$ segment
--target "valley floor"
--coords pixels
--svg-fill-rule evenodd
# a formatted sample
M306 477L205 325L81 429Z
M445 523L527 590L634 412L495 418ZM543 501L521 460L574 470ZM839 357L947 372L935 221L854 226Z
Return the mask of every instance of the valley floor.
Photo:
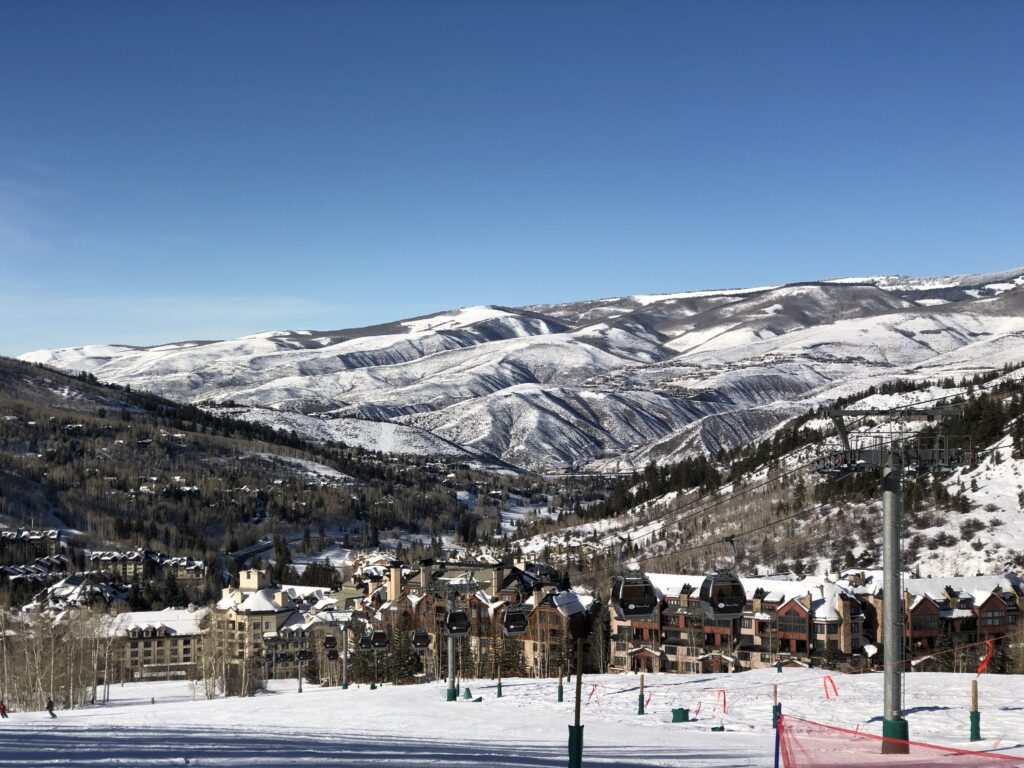
M0 723L0 763L4 766L337 766L566 766L568 725L573 717L573 687L566 685L564 703L556 703L556 681L514 679L503 682L503 697L497 700L494 680L468 681L473 696L484 700L445 703L444 682L417 686L339 689L309 686L299 695L294 680L273 682L270 691L250 698L202 699L202 689L183 682L130 684L113 688L112 702L76 711L58 711L57 720L42 712L16 712ZM637 715L639 677L632 675L588 676L583 680L584 765L638 768L657 766L772 766L774 735L771 725L772 684L777 683L785 714L880 734L881 675L833 675L839 695L825 698L822 670L763 670L736 675L647 675L647 715ZM1024 676L982 676L979 683L984 742L968 743L970 675L918 673L906 677L906 709L913 740L1024 757ZM690 723L671 724L671 708L686 707L697 717ZM723 712L719 690L724 690L728 710ZM724 733L710 730L722 724Z

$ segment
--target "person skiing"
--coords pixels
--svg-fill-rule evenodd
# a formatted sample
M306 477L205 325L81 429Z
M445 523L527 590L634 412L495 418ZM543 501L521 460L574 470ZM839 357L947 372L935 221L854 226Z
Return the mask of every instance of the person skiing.
M8 717L8 711L4 701L0 698L0 718L7 719Z
M46 704L46 708L52 719L57 717L54 711L54 704L52 698L48 696Z

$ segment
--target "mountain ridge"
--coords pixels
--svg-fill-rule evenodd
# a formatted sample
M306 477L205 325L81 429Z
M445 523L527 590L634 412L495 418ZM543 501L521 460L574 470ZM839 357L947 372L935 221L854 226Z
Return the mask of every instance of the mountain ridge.
M367 447L377 447L386 423L390 451L425 454L459 449L533 470L580 469L608 471L673 460L696 451L716 452L768 434L793 415L847 392L887 379L967 374L1024 358L1024 268L983 275L844 278L748 288L632 296L520 307L474 306L354 329L265 332L222 341L173 343L150 347L91 345L26 353L21 359L96 375L100 380L140 387L179 401L232 408L235 416Z

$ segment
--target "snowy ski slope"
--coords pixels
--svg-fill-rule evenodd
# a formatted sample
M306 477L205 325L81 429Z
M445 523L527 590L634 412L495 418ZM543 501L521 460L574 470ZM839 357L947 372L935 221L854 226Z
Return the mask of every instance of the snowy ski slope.
M302 694L295 693L295 681L274 681L271 694L207 701L186 682L130 684L113 688L113 702L77 711L61 711L54 721L44 712L14 713L0 724L0 764L6 766L220 766L224 768L294 766L531 766L549 768L566 764L567 727L572 717L572 687L566 686L565 703L557 704L555 680L505 680L502 699L496 699L494 681L467 681L473 694L484 701L445 703L443 682L414 686L342 689L307 686ZM648 714L637 716L638 678L634 675L585 676L583 688L584 764L589 766L714 768L772 765L771 685L777 682L784 713L872 733L880 732L881 674L854 676L832 673L839 695L825 699L822 670L762 670L735 675L647 675ZM970 745L967 714L971 674L913 673L906 678L908 720L912 739L1024 757L1024 677L985 675L980 678L983 741ZM699 708L695 722L671 724L672 707ZM722 711L719 689L725 691L727 711ZM724 733L710 730L724 724Z

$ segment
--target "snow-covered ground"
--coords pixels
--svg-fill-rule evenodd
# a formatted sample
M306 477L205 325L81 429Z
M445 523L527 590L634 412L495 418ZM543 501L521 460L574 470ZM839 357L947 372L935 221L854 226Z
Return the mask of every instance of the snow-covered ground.
M14 713L0 724L0 763L5 766L526 766L557 766L566 764L568 726L573 718L572 687L566 686L565 703L557 704L555 680L505 680L502 699L496 699L494 681L467 681L473 695L484 701L444 702L444 683L370 689L364 686L343 689L309 686L299 695L294 681L274 681L271 694L208 701L189 682L145 683L114 687L111 703L75 711L59 711L55 721L44 712ZM646 675L647 715L637 715L638 679L635 675L584 676L583 686L584 764L641 768L651 766L772 766L774 740L771 719L772 685L777 683L784 714L879 734L882 675L832 675L839 695L825 699L822 670L762 670L736 675ZM1024 677L984 675L979 681L983 742L968 742L970 675L917 673L906 676L906 708L912 739L1024 757L1024 712L1021 708ZM686 707L697 717L690 723L671 724L671 708ZM719 690L724 690L728 711L723 711ZM710 730L723 724L723 733Z
M338 543L334 543L309 555L298 553L293 555L292 568L301 575L307 566L310 562L326 563L332 567L337 568L354 565L355 559L355 550L347 548Z

